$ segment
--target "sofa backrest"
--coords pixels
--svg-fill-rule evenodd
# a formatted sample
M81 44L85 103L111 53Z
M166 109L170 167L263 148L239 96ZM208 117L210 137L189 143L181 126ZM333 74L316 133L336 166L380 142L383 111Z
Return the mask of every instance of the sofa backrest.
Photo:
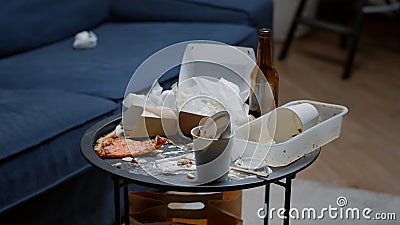
M113 21L173 21L196 22L216 22L231 23L249 25L258 28L264 27L271 28L272 26L273 4L273 0L110 0L110 20Z
M0 26L1 30L0 37L0 57L2 57L40 46L46 44L60 40L73 35L79 31L92 28L106 19L109 13L109 0L2 0L0 8Z

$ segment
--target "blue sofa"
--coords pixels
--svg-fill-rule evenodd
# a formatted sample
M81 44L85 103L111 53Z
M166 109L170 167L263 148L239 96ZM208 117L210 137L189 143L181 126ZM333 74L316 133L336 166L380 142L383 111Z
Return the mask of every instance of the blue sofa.
M67 0L8 0L3 2L0 11L0 75L0 224L4 225L29 224L113 224L113 199L111 178L92 168L82 157L79 150L80 138L86 129L101 119L119 112L125 89L132 74L141 62L158 50L177 42L202 39L219 41L229 44L256 47L257 41L257 27L272 27L272 0ZM98 37L98 44L95 48L87 50L76 50L72 49L73 35L83 30L92 30ZM164 80L170 82L176 80L176 74L172 74Z

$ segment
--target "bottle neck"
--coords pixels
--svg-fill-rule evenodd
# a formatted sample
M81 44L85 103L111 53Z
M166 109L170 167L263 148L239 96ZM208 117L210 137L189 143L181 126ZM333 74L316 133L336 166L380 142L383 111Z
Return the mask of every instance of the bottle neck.
M272 56L272 45L270 36L267 36L267 37L259 35L259 39L257 53L257 65L260 67L266 66L269 67L273 67Z

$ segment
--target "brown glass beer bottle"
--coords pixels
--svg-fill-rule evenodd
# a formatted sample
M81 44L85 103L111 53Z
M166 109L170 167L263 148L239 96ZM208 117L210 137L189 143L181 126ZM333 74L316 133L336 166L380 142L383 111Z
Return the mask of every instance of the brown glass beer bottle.
M260 28L258 36L259 36L257 54L257 66L253 70L251 76L251 86L249 102L249 113L256 117L256 118L272 110L278 106L279 77L279 76L273 65L272 54L272 42L271 40L272 34L270 29Z

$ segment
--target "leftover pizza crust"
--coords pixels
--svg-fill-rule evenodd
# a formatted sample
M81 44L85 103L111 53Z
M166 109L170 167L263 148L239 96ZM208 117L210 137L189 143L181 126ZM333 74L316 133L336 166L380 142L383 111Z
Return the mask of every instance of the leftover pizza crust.
M168 143L170 141L166 138L164 138L157 135L155 140L138 141L117 136L115 131L113 131L98 139L94 147L94 150L98 156L105 158L119 158L131 156L136 156L147 153L151 152L154 150L160 148L164 144Z

